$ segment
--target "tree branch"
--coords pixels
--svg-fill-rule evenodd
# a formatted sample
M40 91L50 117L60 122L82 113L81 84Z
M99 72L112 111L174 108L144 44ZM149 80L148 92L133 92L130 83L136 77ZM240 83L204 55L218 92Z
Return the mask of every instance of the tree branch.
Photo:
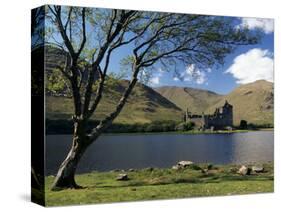
M81 52L83 49L85 45L86 41L86 30L85 15L85 8L83 8L82 11L82 26L83 38L79 49L77 53L76 54L77 59L80 55L81 53Z
M71 6L68 13L68 16L66 22L64 26L64 30L66 31L71 18L72 8Z
M68 58L67 54L66 57L64 68L63 68L60 66L55 67L58 68L61 72L67 79L71 81L71 76L70 76L68 72L67 74L67 68L69 63Z
M168 17L172 15L170 14L166 15L168 16L162 16L159 18L154 18L149 22L148 22L141 32L134 36L128 40L123 42L119 42L118 46L117 44L118 47L124 45L126 45L132 42L143 35L148 29L152 24L158 21L163 20L163 19ZM125 29L123 32L125 33Z
M113 12L110 25L107 35L107 41L109 41L111 34L112 29L116 18L117 12L116 8L115 10L114 8Z
M72 57L75 56L75 52L73 47L67 35L63 25L62 23L61 16L61 10L60 6L54 6L55 10L53 10L51 6L48 6L50 10L54 15L56 19L56 23L58 24L58 28L63 39L66 46L70 53L70 54Z
M137 52L146 45L150 44L150 43L158 37L164 29L169 29L167 28L175 27L180 25L185 24L185 22L181 22L179 23L175 23L167 25L164 25L157 30L153 36L148 39L144 42L142 43L133 50L135 55L137 55Z
M121 31L126 21L131 15L135 13L134 11L130 11L126 13L122 12L120 19L117 23L115 29L111 35L107 35L107 40L103 46L101 48L98 54L96 61L94 61L88 82L84 98L84 109L83 111L84 117L89 117L92 115L100 101L102 94L106 73L109 63L111 53L115 48L108 49L110 45L113 41L118 35ZM101 78L98 86L97 95L95 99L91 108L89 110L89 105L91 101L92 92L92 88L94 81L94 74L96 71L100 71L100 64L106 52L107 52L106 61L104 70L102 74L100 73ZM107 32L111 34L111 29ZM112 16L115 17L115 15Z
M55 16L57 25L64 42L70 54L71 60L71 64L70 69L72 73L70 80L72 88L73 98L75 109L75 116L79 117L81 114L81 107L82 103L81 102L81 98L78 80L78 66L77 68L78 58L79 54L75 53L74 49L71 42L70 41L62 22L61 15L61 6L54 6L54 10L50 5L49 7L51 11L54 15ZM82 13L83 25L83 29L85 28L85 8L83 8ZM84 39L87 39L84 37L85 35L85 31L83 30L83 40L79 50L80 52L84 46L85 42Z
M88 136L89 140L90 143L94 142L99 135L108 127L109 127L114 120L119 114L123 108L128 98L137 82L138 81L137 76L139 72L140 68L138 66L134 66L135 68L132 78L127 88L124 92L117 105L114 111L107 117L100 122L92 131Z

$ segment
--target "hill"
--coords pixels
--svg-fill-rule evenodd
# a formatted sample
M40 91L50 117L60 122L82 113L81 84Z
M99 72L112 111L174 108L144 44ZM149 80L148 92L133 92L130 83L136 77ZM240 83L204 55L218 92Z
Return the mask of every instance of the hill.
M274 101L273 83L264 80L260 80L255 82L243 85L240 86L227 95L222 97L220 101L208 108L207 112L214 111L216 107L223 105L224 101L227 100L234 106L233 110L234 116L234 124L238 125L242 119L246 120L250 123L252 123L260 125L269 124L273 125Z
M174 104L159 94L149 87L142 84L138 83L135 87L132 93L123 109L119 115L114 122L117 123L133 124L134 123L149 123L153 121L160 120L160 121L165 120L181 121L182 117L182 110ZM46 119L70 119L72 115L73 111L73 100L70 98L59 96L46 96ZM100 120L113 111L123 92L128 85L128 81L122 80L115 85L115 88L106 90L101 101L93 118L95 120Z
M273 116L274 106L273 102L274 100L273 83L264 80L260 80L255 82L239 86L227 95L220 95L210 91L191 88L171 87L167 86L158 88L155 88L156 91L184 110L187 108L193 113L201 114L203 112L206 114L212 114L215 110L215 108L223 105L226 99L227 101L234 106L234 124L238 125L242 119L246 120L250 123L258 125L273 125Z
M206 114L212 114L216 107L222 106L227 99L234 107L234 124L238 125L241 119L244 119L251 123L259 125L269 124L273 125L273 113L274 109L273 101L274 97L273 90L273 83L262 80L253 83L242 85L238 87L230 93L226 95L220 95L211 91L186 87L166 86L153 89L138 82L121 113L115 121L115 123L123 123L127 124L138 123L149 123L153 121L171 120L178 121L182 121L183 112L188 108L189 112L200 114L203 112ZM70 119L73 109L73 104L72 99L60 96L58 97L53 96L47 89L46 106L46 114L48 119ZM98 120L102 119L112 111L120 98L122 93L129 83L125 80L121 80L116 83L114 87L107 89L93 119ZM63 62L66 56L64 52L54 47L45 46L45 65L47 76L52 73L56 65ZM67 94L66 86L58 89L60 89L59 93ZM87 76L88 72L82 75Z
M155 92L156 91L179 107L185 112L188 107L188 110L193 112L194 113L198 113L200 114L205 111L211 106L217 103L221 99L221 95L211 91L186 87L166 86L162 86L164 87L155 88Z
M129 124L140 123L149 123L158 120L166 120L181 121L182 117L182 113L181 109L149 87L148 87L138 82L127 102L119 116L116 118L115 123ZM48 85L46 88L46 119L61 119L66 120L71 119L73 112L73 99L66 97L69 92L66 86L60 86L55 92L48 90ZM96 120L100 120L107 116L111 112L113 111L123 92L126 88L129 82L125 80L115 80L115 83L111 87L106 89L101 101L92 119ZM58 64L64 64L65 58L67 54L62 50L55 47L46 45L44 50L45 52L45 68L47 76L51 75L56 76L54 72L55 69ZM84 77L87 78L87 69L85 69L86 73L83 73ZM54 82L58 84L59 82ZM60 95L53 95L58 94Z

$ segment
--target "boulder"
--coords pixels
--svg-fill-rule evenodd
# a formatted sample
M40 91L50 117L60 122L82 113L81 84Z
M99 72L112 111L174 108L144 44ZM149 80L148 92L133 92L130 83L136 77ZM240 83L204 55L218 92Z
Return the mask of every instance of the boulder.
M201 169L201 173L208 175L209 171L208 169Z
M180 170L181 168L181 166L177 165L172 166L172 169L175 170Z
M132 172L134 172L136 170L131 168L127 171Z
M238 168L236 167L232 167L228 170L232 173L238 173Z
M210 170L214 168L213 164L208 164L207 166L207 170Z
M251 171L251 169L243 165L239 168L238 173L238 174L246 176L244 175L250 175Z
M192 161L179 161L177 165L184 168L186 167L194 164Z
M264 172L264 167L262 166L252 166L252 171L257 172L255 173L259 173Z
M128 175L126 174L119 174L116 178L116 180L120 181L124 181L129 180Z

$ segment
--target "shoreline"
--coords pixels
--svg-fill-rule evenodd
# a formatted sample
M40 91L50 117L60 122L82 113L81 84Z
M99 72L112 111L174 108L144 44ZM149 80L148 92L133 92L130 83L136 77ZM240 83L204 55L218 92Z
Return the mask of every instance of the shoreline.
M102 133L103 136L108 136L117 135L115 136L122 135L148 135L163 134L167 134L190 135L209 134L224 134L243 133L251 132L266 131L274 131L274 128L259 128L261 129L257 129L239 130L235 130L229 131L225 130L211 131L199 131L195 130L189 131L175 131L157 132L118 132L114 133L112 132L106 133ZM46 134L47 136L50 135L71 135L73 134L59 133L52 133L50 134Z

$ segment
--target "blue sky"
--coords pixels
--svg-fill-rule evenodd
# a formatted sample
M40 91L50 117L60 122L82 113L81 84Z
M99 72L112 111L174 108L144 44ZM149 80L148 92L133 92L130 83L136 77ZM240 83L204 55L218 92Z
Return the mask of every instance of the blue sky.
M247 27L252 30L261 30L263 35L261 42L256 45L242 46L238 47L235 52L229 55L225 58L225 64L221 67L214 68L209 70L199 70L192 64L188 67L183 67L182 73L185 74L184 79L186 80L179 80L175 77L173 72L164 71L159 69L154 71L152 76L148 84L152 87L171 86L191 87L210 90L220 94L226 94L230 92L239 85L253 82L262 79L273 82L273 61L274 43L273 20L269 19L243 18L239 18L236 27ZM110 70L114 72L120 68L119 66L120 60L124 55L130 54L128 47L120 50L113 55L110 66ZM192 78L189 74L191 70L198 72L198 77L196 79Z
M251 30L260 30L263 35L260 43L255 45L243 46L239 46L236 51L226 57L224 66L218 67L214 67L208 70L201 70L197 68L195 64L191 64L188 66L178 65L183 69L180 71L182 74L181 81L176 77L172 71L168 72L160 69L156 67L151 76L147 84L152 87L171 86L191 87L210 90L222 94L226 94L230 92L239 85L253 82L257 80L265 80L273 82L274 34L274 24L273 19L247 18L234 18L237 25L233 27L242 28L247 27ZM131 52L132 46L125 46L113 52L109 66L109 72L119 73L122 68L120 66L120 61L125 57L132 54ZM59 35L55 35L56 39L61 40ZM192 73L196 73L196 78L192 77Z

